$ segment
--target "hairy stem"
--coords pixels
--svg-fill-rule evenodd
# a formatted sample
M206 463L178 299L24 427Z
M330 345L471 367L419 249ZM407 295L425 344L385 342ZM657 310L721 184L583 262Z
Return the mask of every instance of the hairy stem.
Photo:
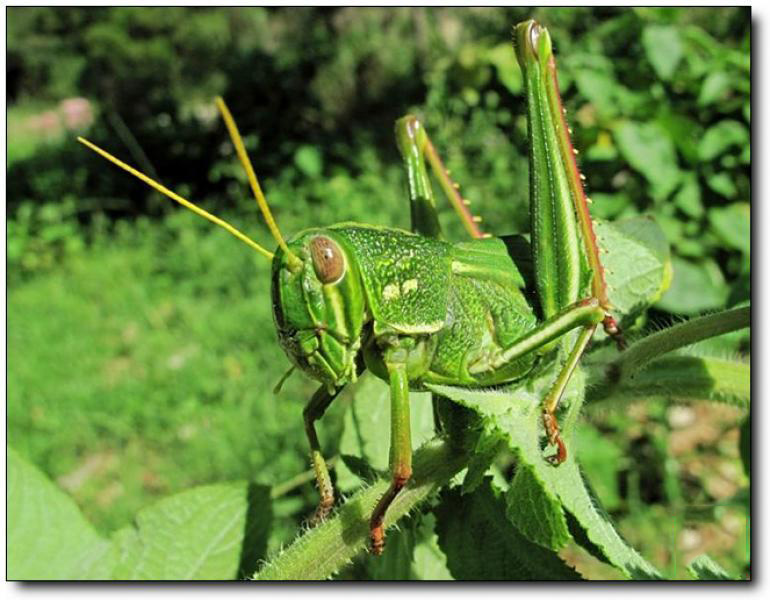
M329 578L367 547L369 535L369 519L374 507L389 485L389 480L380 479L353 496L330 518L320 525L305 532L288 547L259 570L253 577L259 580L315 580ZM427 443L415 452L413 459L413 477L408 486L398 495L389 508L384 521L386 529L418 505L446 483L467 464L468 456L454 451L442 440ZM389 552L386 544L385 553Z
M674 350L685 347L699 341L744 328L750 326L750 307L742 307L696 318L650 335L631 346L607 367L607 376L610 381L619 383L625 380L654 359Z
M633 401L664 397L672 401L688 401L705 400L726 403L745 409L749 409L750 399L750 366L747 362L709 357L687 356L667 356L654 361L650 368L630 375L613 385L601 380L603 376L602 371L596 370L588 385L586 399L586 405L600 402Z

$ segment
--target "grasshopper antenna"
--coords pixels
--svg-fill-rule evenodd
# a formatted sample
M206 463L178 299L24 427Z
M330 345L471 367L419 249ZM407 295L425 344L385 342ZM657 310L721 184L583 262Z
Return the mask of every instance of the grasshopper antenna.
M215 224L223 228L237 238L272 261L274 254L265 249L243 233L225 221L215 216L175 193L156 181L115 157L86 139L78 137L78 141L106 159L141 180L154 189L171 199L184 206L193 212Z
M279 246L287 256L290 268L295 269L302 265L301 260L293 253L289 249L273 217L266 199L262 191L235 122L222 97L216 97L216 104L224 120L240 161L245 169L251 188L260 209L272 234Z

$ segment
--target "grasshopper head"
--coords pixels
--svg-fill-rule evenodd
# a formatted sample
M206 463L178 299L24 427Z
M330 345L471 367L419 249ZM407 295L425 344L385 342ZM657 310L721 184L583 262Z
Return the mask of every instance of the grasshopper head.
M279 341L292 362L312 377L333 389L356 378L356 357L360 348L366 309L362 281L356 264L342 239L331 230L313 229L301 233L287 244L295 259L278 249L272 263L272 305Z

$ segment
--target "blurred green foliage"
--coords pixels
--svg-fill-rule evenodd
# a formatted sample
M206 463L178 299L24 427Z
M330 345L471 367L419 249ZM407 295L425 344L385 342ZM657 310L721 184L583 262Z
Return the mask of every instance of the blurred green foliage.
M75 133L24 128L30 117L69 97L88 97L95 115L87 137L271 245L270 237L257 212L211 99L223 94L237 121L283 232L348 220L408 227L405 182L392 134L395 119L410 111L420 116L487 231L503 234L528 230L526 123L521 78L510 44L511 25L532 16L548 27L556 44L561 90L596 217L609 219L652 213L666 233L673 251L674 280L653 316L659 321L746 302L750 295L750 11L746 8L361 9L159 8L28 8L8 9L7 83L10 103L7 176L9 315L9 441L68 489L98 528L117 529L151 498L200 483L246 477L273 486L308 468L300 412L314 385L295 376L277 398L269 391L289 364L275 345L268 299L268 265L224 234L197 220L73 142ZM629 457L615 470L597 458L595 468L607 505L633 518L640 471ZM287 541L315 501L315 491L307 484L278 500L271 548ZM322 426L322 443L331 457L338 445L347 400L334 405ZM629 418L616 416L601 424L615 455L627 456L633 449L623 433ZM454 240L464 235L448 207L442 205L442 221ZM745 336L733 336L720 352L746 349ZM665 455L653 460L661 482L670 465ZM613 483L621 468L629 484L621 489ZM650 416L657 429L665 429L665 416ZM671 500L663 493L644 499L650 503Z

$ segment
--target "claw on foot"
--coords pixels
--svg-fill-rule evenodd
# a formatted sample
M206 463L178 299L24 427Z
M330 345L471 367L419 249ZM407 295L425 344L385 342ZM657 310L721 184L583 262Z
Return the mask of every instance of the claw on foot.
M372 528L370 532L371 552L377 556L381 555L384 549L384 527L380 524Z
M546 460L552 465L557 466L563 463L567 457L567 449L560 435L558 423L555 415L544 410L543 415L543 421L547 439L549 444L555 445L557 449L555 454L547 457Z
M315 512L309 521L309 526L314 527L324 522L330 513L334 503L333 495L331 498L325 498L321 500Z

